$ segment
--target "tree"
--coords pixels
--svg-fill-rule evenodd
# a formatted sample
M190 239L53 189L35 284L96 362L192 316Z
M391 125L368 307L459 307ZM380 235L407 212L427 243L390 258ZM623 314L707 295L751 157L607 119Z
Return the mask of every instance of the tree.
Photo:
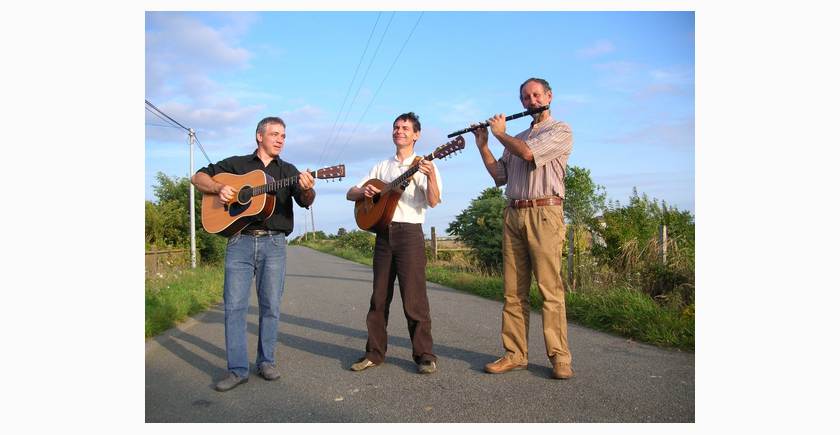
M573 225L585 225L591 228L595 225L594 220L595 216L605 209L606 197L606 192L603 186L595 184L590 177L590 170L584 168L573 166L568 166L565 178L565 189L564 212L566 218L569 223Z
M503 218L503 212L506 202L501 189L497 187L493 187L484 190L479 196L471 201L470 206L459 214L447 229L448 233L458 236L465 244L474 250L478 258L484 266L492 270L501 270L502 258Z
M146 201L146 232L145 236L147 248L188 248L190 244L189 195L190 182L188 178L170 177L160 172L156 176L157 184L152 188L158 203ZM196 247L202 261L213 262L223 259L226 242L225 238L205 232L200 224L201 214L201 193L196 189L195 202L196 224Z

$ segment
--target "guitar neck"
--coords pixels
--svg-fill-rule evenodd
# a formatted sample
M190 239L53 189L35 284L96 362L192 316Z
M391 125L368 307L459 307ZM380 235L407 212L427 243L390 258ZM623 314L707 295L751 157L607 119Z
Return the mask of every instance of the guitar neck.
M298 182L299 178L297 175L277 180L273 182L258 186L252 188L253 195L257 195L267 193L273 193L282 188L287 187ZM307 171L314 177L316 176L316 171Z
M394 180L388 184L389 188L394 189L402 184L416 173L419 169L419 163L411 166L408 170ZM424 160L430 161L434 159L434 154L432 153L423 157Z

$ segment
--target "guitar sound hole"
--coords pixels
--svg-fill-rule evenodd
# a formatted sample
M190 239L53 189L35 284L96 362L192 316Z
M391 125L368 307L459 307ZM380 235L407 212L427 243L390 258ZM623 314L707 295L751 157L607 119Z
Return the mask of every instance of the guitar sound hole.
M252 195L252 189L247 187L240 190L237 195L237 202L241 204L246 204L251 201Z

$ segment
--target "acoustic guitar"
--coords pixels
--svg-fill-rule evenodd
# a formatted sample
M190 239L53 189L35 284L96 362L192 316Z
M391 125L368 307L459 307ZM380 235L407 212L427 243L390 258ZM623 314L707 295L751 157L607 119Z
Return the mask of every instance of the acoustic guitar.
M369 185L379 188L380 192L372 197L364 197L356 201L354 210L356 222L360 229L375 232L385 230L392 219L400 197L409 183L411 178L419 169L420 157L417 157L410 168L394 180L388 183L378 179L371 179L365 182L362 189ZM433 153L423 157L426 161L430 161L436 158L440 159L464 148L465 142L462 136L458 136L457 138L435 149Z
M204 194L202 200L202 225L207 232L222 235L227 237L235 234L252 222L266 218L274 212L276 198L274 194L278 189L287 187L298 182L298 175L276 180L261 170L255 170L243 175L236 175L228 173L221 173L211 177L217 182L233 187L236 191L232 200L226 203L222 202L218 195ZM320 179L340 179L346 176L344 164L334 166L328 167L309 172L314 177Z

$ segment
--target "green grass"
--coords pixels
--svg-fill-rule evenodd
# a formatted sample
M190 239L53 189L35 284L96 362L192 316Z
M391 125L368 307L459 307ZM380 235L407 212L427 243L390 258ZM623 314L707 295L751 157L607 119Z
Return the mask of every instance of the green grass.
M613 333L639 341L660 346L694 351L694 306L683 309L660 305L645 294L630 288L616 287L616 288L588 291L566 292L567 318L581 325L607 332ZM489 299L503 300L503 279L499 276L487 275L445 265L440 263L427 265L426 272L428 281L472 293ZM338 249L327 242L302 242L304 246L364 264L371 265L371 258L351 249ZM539 310L542 306L542 298L536 287L536 282L531 282L530 299L532 309Z
M189 316L202 311L222 300L224 277L224 264L219 264L165 273L162 277L147 278L145 289L145 338L151 338L172 327Z

